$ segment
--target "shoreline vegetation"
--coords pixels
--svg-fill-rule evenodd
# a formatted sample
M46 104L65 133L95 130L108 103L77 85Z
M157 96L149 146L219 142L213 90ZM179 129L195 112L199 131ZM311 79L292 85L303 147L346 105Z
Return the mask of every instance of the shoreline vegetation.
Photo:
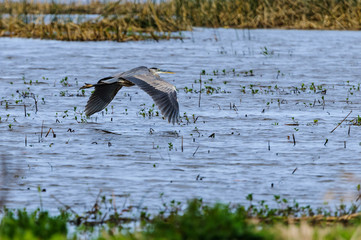
M147 207L133 206L116 206L117 199L99 195L89 211L79 214L69 206L62 204L56 197L55 200L63 206L57 215L43 210L28 211L24 209L12 210L6 208L2 209L2 217L0 225L0 239L80 239L85 236L89 239L257 239L261 240L272 239L292 239L296 240L327 239L361 239L361 216L359 200L360 189L358 184L358 199L347 206L342 203L334 208L327 205L314 209L309 206L300 206L296 201L290 202L275 194L273 208L264 201L254 202L252 193L247 196L248 205L218 203L214 204L206 204L200 199L194 199L185 204L173 200L168 203L164 202L161 195L161 206L158 213L149 213Z
M86 4L80 2L74 3L28 1L30 0L14 1L5 0L0 3L0 37L15 37L49 39L71 41L101 41L108 40L120 42L124 41L153 39L155 40L176 38L181 39L181 35L171 34L178 31L189 30L193 27L230 28L247 29L264 28L299 29L361 30L361 1L357 0L261 0L257 1L251 0L173 0L157 2L147 1L142 3L136 2L119 1L109 2L92 1ZM79 22L73 15L94 15L94 17ZM49 20L45 20L45 16L51 16Z

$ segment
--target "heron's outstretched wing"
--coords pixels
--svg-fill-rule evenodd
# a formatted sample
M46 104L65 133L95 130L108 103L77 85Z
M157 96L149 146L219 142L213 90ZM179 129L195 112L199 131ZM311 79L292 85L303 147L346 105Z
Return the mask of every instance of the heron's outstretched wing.
M147 71L140 71L140 74L128 75L125 74L120 77L135 84L151 96L163 115L168 119L168 122L172 122L173 124L177 121L178 123L179 109L179 105L177 100L177 96L176 89L173 85L165 81L158 76L152 74L147 68Z
M112 83L110 84L102 83L101 80L96 84L94 85L95 89L95 90L90 97L85 108L85 112L86 116L89 116L104 109L113 99L117 93L122 87L123 86L118 83ZM110 79L112 78L108 78L106 79Z

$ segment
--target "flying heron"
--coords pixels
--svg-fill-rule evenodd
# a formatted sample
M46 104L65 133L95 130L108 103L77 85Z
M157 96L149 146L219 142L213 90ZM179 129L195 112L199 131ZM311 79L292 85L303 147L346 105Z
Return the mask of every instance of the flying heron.
M123 87L130 87L136 85L150 95L166 119L174 124L178 120L179 112L179 105L177 99L176 88L171 84L160 78L158 74L161 73L174 73L172 72L163 71L157 68L149 68L141 66L122 73L100 79L96 84L86 84L82 87L80 89L95 87L95 90L90 97L85 108L85 112L86 116L89 116L104 109L113 99L119 90Z

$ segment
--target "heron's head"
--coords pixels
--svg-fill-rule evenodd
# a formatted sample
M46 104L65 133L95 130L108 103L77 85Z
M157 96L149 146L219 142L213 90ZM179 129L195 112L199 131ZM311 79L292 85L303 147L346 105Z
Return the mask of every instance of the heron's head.
M151 69L150 67L150 71L154 74L174 74L174 72L164 70L157 68L152 67Z

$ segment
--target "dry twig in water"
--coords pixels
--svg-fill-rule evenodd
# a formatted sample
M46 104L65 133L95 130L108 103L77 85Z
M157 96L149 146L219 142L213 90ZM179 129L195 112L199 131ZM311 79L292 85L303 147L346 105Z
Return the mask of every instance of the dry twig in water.
M332 133L345 121L352 112L352 109L347 116L333 129L330 133Z

